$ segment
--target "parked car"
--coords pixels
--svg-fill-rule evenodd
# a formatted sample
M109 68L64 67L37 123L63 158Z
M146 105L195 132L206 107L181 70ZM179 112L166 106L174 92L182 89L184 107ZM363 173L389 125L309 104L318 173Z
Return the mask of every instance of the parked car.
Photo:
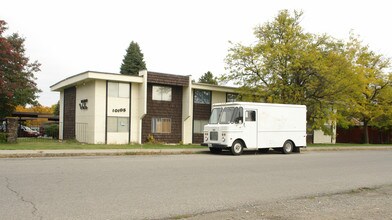
M37 137L41 136L39 132L35 131L30 128L26 126L21 125L19 131L19 137Z

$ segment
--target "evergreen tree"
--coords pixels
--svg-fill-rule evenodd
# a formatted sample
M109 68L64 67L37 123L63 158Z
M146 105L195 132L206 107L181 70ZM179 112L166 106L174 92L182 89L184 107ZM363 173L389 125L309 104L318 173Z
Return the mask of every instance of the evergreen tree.
M121 74L130 75L138 75L139 70L144 70L146 69L146 65L144 60L144 56L140 49L139 45L136 42L132 41L126 51L126 55L125 55L121 66L120 71Z
M209 71L205 73L199 78L198 82L201 83L205 83L209 84L218 85L218 83L217 78L213 76L213 74Z

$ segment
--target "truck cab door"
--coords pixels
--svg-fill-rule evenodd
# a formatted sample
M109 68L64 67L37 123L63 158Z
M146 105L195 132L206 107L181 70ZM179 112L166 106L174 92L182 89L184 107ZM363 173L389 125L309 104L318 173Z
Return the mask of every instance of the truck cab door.
M244 136L243 135L245 144L248 149L257 149L258 145L258 132L257 121L258 117L257 113L257 109L245 109L244 120L244 132L243 130Z

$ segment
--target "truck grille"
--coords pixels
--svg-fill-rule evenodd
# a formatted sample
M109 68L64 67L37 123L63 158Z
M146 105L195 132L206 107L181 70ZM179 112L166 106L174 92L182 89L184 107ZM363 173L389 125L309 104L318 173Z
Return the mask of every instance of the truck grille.
M214 141L218 140L218 132L216 131L211 131L210 134L210 140L216 140Z

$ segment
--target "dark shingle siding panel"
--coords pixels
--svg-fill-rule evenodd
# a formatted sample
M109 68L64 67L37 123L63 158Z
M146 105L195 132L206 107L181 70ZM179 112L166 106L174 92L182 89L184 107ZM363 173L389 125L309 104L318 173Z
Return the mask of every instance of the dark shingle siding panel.
M193 106L193 120L209 120L209 117L211 113L211 105L209 104L200 104L194 103ZM202 134L197 134L193 133L193 137L192 142L195 143L202 143L204 135Z
M75 139L75 123L76 103L76 87L71 87L64 90L64 101L63 130L63 138L64 140Z
M151 72L148 72L147 78L147 82L150 83L155 83L165 85L184 86L189 86L189 76L185 76L168 74Z
M143 118L142 123L142 142L146 142L148 135L151 134L154 136L155 140L162 142L169 143L179 143L182 139L182 102L183 88L180 86L172 86L172 101L160 101L152 100L152 85L162 85L160 84L156 84L148 83L147 90L147 115ZM152 134L151 122L153 117L167 118L171 118L171 134Z

